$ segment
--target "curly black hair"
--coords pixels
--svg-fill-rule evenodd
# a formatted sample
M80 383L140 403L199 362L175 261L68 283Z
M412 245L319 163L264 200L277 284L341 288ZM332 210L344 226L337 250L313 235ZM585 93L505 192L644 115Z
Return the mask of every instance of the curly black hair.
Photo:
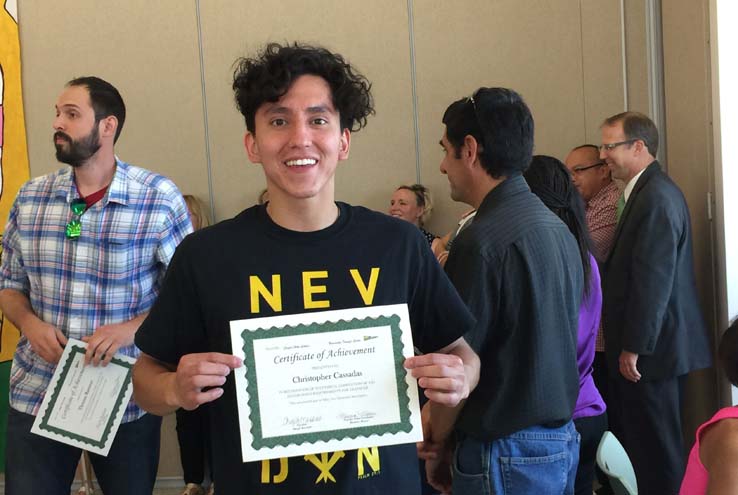
M585 294L589 294L591 271L590 259L591 239L586 221L585 206L572 181L570 173L564 164L554 157L543 155L534 155L532 159L530 165L523 175L532 192L538 196L544 204L565 223L577 242L585 280Z
M254 58L239 58L235 63L233 82L233 88L238 109L244 117L247 128L251 133L255 133L255 115L259 107L266 102L276 102L288 91L297 78L307 74L322 77L331 87L333 104L339 113L341 128L356 132L366 125L368 116L375 113L371 91L371 83L357 71L340 55L323 48L296 43L285 45L270 43Z
M722 336L718 349L718 358L722 368L729 380L734 386L738 386L738 318L736 318Z

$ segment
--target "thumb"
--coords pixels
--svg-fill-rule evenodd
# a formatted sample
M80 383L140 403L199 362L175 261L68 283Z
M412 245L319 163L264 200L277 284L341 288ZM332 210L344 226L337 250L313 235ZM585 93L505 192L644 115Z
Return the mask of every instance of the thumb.
M223 353L213 352L204 353L207 361L211 362L225 365L232 369L238 368L242 366L243 362L241 359L233 355Z

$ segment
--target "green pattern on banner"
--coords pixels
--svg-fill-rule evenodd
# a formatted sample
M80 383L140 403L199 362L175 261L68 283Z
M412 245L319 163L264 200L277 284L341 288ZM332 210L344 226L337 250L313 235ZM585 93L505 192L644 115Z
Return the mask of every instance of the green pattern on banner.
M5 460L5 443L9 402L9 378L11 366L11 361L0 363L0 472L4 472Z
M0 236L16 195L21 185L29 179L29 169L22 93L20 43L18 21L18 0L0 0L0 194ZM4 470L5 434L9 400L8 384L12 357L20 335L17 328L0 314L0 473Z

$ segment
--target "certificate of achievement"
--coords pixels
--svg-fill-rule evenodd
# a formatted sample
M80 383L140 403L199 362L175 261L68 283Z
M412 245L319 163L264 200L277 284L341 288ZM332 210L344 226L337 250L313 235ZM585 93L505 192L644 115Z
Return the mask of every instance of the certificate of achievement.
M243 462L258 460L422 441L417 382L403 367L404 358L414 355L407 306L403 304L231 321L232 352L244 360L244 366L234 370L240 426Z
M117 354L106 367L89 365L85 366L84 359L87 343L74 339L69 339L52 379L31 431L36 434L95 453L106 456L109 451L132 393L132 370L135 359Z

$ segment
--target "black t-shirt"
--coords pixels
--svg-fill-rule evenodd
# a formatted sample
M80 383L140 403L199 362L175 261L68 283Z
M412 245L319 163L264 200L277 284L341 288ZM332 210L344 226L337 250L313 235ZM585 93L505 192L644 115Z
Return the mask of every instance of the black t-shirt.
M327 292L312 295L313 300L329 301L329 305L319 311L407 303L415 346L423 352L432 352L456 340L472 327L474 320L435 259L424 238L413 225L366 209L339 203L340 215L336 222L324 230L307 233L289 231L273 223L262 206L248 209L236 217L190 235L181 244L174 255L157 302L136 335L136 344L144 352L161 361L176 364L184 354L209 351L231 353L229 321L249 318L302 313L311 310L304 307L303 272L322 272L320 280ZM210 404L210 431L213 448L213 469L219 494L415 494L420 492L418 466L414 444L336 452L250 463L242 463L234 378L232 372L227 379L222 397ZM256 280L273 290L279 279L280 295L270 301L250 290ZM368 292L372 271L376 271L376 289ZM362 283L355 281L350 270L358 270Z

